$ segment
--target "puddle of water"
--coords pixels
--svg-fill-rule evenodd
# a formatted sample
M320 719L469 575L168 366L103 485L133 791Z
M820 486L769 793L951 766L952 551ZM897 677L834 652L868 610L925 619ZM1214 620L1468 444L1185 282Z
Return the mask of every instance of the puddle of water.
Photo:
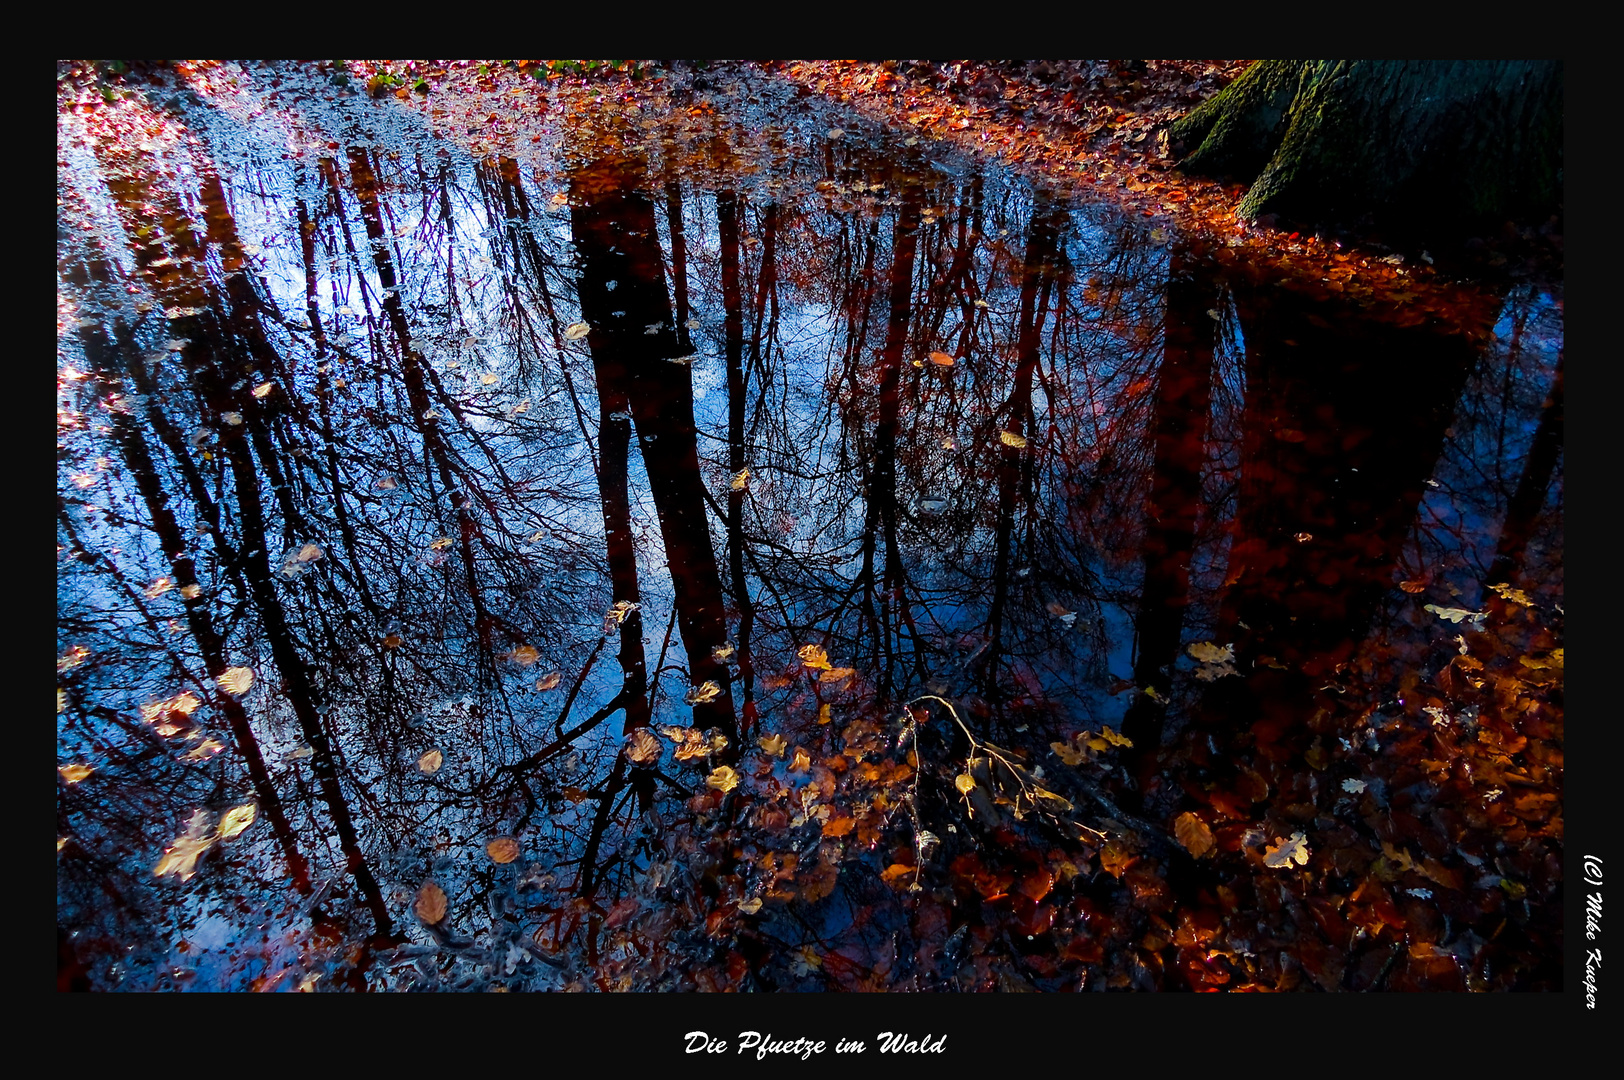
M1543 819L1481 821L1481 791L1417 792L1404 762L1356 749L1453 702L1453 635L1560 670L1561 534L1560 302L1532 287L1507 292L1491 317L1360 306L1333 279L1281 281L1229 248L1051 190L763 80L735 93L612 101L564 86L512 95L414 109L337 90L307 71L217 67L59 118L58 758L94 771L59 785L58 922L64 972L97 988L821 988L1168 986L1202 978L1144 961L1243 886L1189 856L1188 815L1239 865L1304 829L1316 850L1355 850L1362 784L1386 807L1478 798L1432 879L1455 882L1466 910L1474 840ZM1315 869L1351 893L1371 863L1351 857ZM1236 930L1222 981L1286 979L1244 967ZM230 812L249 805L254 822L226 836ZM1508 616L1498 583L1525 594ZM1420 989L1446 976L1400 973Z

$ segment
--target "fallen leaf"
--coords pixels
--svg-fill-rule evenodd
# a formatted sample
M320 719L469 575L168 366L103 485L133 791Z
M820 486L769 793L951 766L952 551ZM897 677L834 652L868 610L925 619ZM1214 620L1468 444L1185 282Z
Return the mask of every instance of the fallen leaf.
M436 925L445 918L447 910L447 899L443 890L434 881L426 881L419 890L414 906L415 912L420 920L429 925Z
M802 772L808 770L810 766L810 757L807 751L803 748L797 747L794 753L789 769L792 772Z
M1120 747L1130 748L1134 745L1131 739L1114 731L1110 726L1104 726L1102 730L1102 735L1109 744Z
M658 760L662 752L662 748L658 740L648 728L637 728L627 737L624 751L628 760L635 765L646 766Z
M949 367L954 366L956 362L952 356L944 352L937 351L933 351L928 354L928 358L932 363L940 366Z
M210 738L205 740L184 756L184 760L199 761L207 760L215 754L225 749L224 744L214 739ZM174 729L167 730L164 726L157 729L159 734L174 734Z
M604 623L605 633L617 626L623 624L630 614L640 610L640 604L622 600L614 603L605 615Z
M453 545L454 541L449 537L441 537L432 541L429 546L432 551L443 551L448 549Z
M798 650L798 656L806 667L817 669L829 670L831 666L827 658L826 652L821 646L813 645L807 645Z
M711 652L713 659L718 663L727 663L731 661L735 655L736 649L734 645L729 643L712 647Z
M143 595L149 599L155 599L173 588L173 581L167 577L160 577L143 590Z
M235 697L241 697L247 693L254 683L255 676L253 670L247 667L230 667L215 680L222 690Z
M1212 851L1215 846L1215 840L1210 829L1202 819L1192 812L1187 812L1180 815L1175 822L1175 833L1179 841L1192 856L1199 858Z
M252 392L253 396L260 399L266 398L271 392L273 388L273 384L269 382L265 382L255 387Z
M67 784L75 784L85 779L94 773L95 769L90 766L82 764L72 764L59 767L59 773Z
M976 787L976 783L973 777L966 773L956 775L954 783L956 789L962 794L966 795Z
M787 749L787 740L780 734L758 737L758 744L765 752L774 757L783 757Z
M1487 586L1507 601L1524 606L1533 606L1531 600L1525 592L1511 587L1508 583L1502 583Z
M718 698L721 692L721 687L715 680L709 680L699 685L692 687L685 696L685 703L692 705L701 704L710 702Z
M999 436L1001 444L1017 449L1024 449L1028 444L1027 438L1019 434L1005 430L1000 432Z
M508 658L522 666L528 666L536 662L540 655L536 648L527 644L516 647L508 654Z
M1219 646L1211 642L1197 642L1187 647L1188 654L1199 661L1205 663L1219 663L1230 662L1234 660L1233 645Z
M583 321L574 323L567 327L565 331L565 336L568 341L577 341L587 336L591 331L591 326L587 323Z
M432 774L438 770L443 763L443 753L437 749L431 749L421 755L418 761L418 767L424 774Z
M731 478L729 486L729 491L743 491L747 486L749 481L750 473L749 469L746 468L741 470Z
M733 790L739 783L740 775L729 766L724 765L716 768L706 779L706 785L719 791L726 792Z
M1366 783L1360 780L1350 778L1342 781L1341 787L1346 792L1357 794L1364 792L1367 786Z
M497 864L507 864L516 860L522 851L519 844L514 838L507 836L500 836L489 841L485 848L490 859Z
M763 901L759 897L737 902L737 906L740 911L746 914L754 914L760 911Z
M1418 594L1426 590L1426 582L1421 580L1407 580L1399 582L1399 588L1405 592L1411 594Z
M1294 832L1289 840L1282 840L1276 844L1266 848L1264 861L1266 866L1273 868L1289 868L1293 860L1300 865L1306 865L1310 855L1304 832Z
M1466 609L1449 607L1442 607L1432 604L1426 604L1423 609L1432 612L1440 618L1457 624L1468 618L1477 619L1486 613L1474 612Z
M201 587L195 584L182 586L179 591L183 598L188 599L195 599L201 595L202 591Z
M1082 735L1078 734L1073 742L1063 742L1055 741L1050 743L1051 749L1067 766L1076 766L1082 763L1087 757L1082 740Z
M534 685L536 691L547 691L555 688L561 683L561 673L554 671L538 679Z
M189 820L186 832L169 847L153 871L159 877L174 875L184 882L196 874L196 862L215 842L216 836L210 826L211 816L205 809L197 809Z
M224 815L218 827L217 834L220 840L229 840L243 832L255 821L257 814L257 806L253 802L232 808Z
M499 376L493 373L487 372L481 376L479 380L482 385L493 385L499 381Z
M295 561L301 563L308 563L324 558L324 551L320 546L314 543L307 543L301 547L295 557Z

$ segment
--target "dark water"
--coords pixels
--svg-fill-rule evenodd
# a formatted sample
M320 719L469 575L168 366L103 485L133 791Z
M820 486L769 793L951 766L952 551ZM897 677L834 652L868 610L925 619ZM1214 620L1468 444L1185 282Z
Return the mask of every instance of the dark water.
M1088 203L773 85L633 104L559 86L506 97L498 123L429 126L423 109L337 90L312 72L224 69L132 88L124 99L59 116L57 918L63 984L108 988L1055 989L1186 986L1184 928L1220 911L1226 980L1368 983L1388 957L1301 915L1378 877L1413 941L1501 943L1505 989L1540 984L1541 909L1478 879L1511 835L1508 878L1539 900L1561 833L1497 814L1494 776L1410 777L1405 738L1444 715L1469 744L1492 726L1436 688L1433 673L1502 620L1518 628L1511 658L1561 646L1561 308L1550 287L1504 285L1490 316L1360 307L1316 279L1274 277L1251 250ZM1284 909L1245 890L1282 873L1263 853L1300 829L1313 853ZM1409 846L1378 822L1459 811L1459 829ZM1194 861L1168 840L1191 809L1209 822L1221 853ZM1535 791L1561 793L1557 757L1501 756ZM1422 958L1383 979L1416 989L1461 985ZM1384 842L1443 868L1425 880L1382 851ZM1296 952L1321 931L1339 966ZM1491 583L1526 594L1508 617Z

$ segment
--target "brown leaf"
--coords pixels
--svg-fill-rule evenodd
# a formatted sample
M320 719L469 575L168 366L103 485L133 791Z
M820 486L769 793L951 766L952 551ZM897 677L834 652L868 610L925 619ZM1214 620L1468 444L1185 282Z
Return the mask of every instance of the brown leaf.
M418 763L420 770L426 774L432 774L440 768L443 762L443 753L437 749L431 749L420 756Z
M648 728L637 728L626 738L625 755L634 765L646 766L656 761L662 752L662 748L658 740Z
M556 671L547 674L536 681L535 686L536 691L548 691L557 687L561 681L561 673Z
M447 899L443 890L432 880L424 883L418 892L414 907L415 913L426 925L436 925L445 918L447 910Z
M521 852L521 848L519 844L513 837L501 836L493 839L487 843L486 848L487 853L494 863L507 864L517 859Z
M1195 813L1187 812L1180 815L1175 822L1175 833L1179 841L1191 855L1199 858L1211 852L1215 845L1214 837L1207 825Z

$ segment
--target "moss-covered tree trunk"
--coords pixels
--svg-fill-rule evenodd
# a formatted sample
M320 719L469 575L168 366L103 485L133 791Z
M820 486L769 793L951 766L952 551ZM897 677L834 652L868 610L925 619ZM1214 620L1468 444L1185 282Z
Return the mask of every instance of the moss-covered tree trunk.
M1562 151L1562 65L1560 61L1266 60L1256 63L1220 93L1175 123L1168 133L1176 150L1183 146L1182 167L1190 171L1254 180L1239 213L1252 218L1270 214L1304 224L1351 224L1367 217L1383 227L1434 233L1548 215L1560 204Z

